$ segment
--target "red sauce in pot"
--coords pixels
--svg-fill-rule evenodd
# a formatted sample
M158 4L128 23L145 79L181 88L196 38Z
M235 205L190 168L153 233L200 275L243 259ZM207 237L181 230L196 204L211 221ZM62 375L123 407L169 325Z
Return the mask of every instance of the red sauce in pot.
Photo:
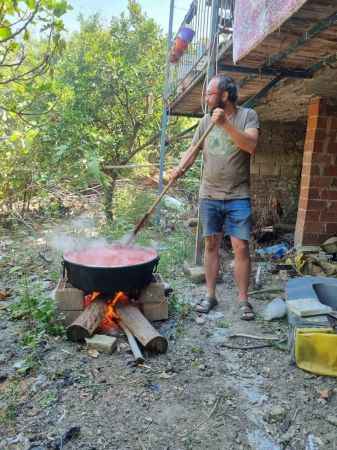
M148 262L156 258L157 254L155 250L149 248L135 247L130 246L114 245L115 246L97 247L67 252L64 254L64 258L71 263L92 267L122 267L141 264Z

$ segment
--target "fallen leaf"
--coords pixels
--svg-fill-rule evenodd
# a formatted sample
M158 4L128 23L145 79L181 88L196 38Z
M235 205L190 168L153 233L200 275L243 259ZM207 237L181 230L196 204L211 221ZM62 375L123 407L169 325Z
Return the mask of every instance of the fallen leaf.
M89 349L88 351L88 355L91 357L96 358L99 356L99 352L95 349Z

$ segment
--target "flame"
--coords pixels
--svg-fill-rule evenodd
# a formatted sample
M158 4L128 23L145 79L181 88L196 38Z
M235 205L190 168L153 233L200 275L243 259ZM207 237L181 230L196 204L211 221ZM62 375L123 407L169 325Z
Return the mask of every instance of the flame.
M98 328L103 331L107 332L120 327L118 327L119 316L117 312L116 305L121 302L128 303L129 299L127 295L124 292L120 291L111 299L107 301L107 306L105 315L100 324ZM95 291L90 294L86 295L84 299L84 306L86 307L90 305L101 293Z

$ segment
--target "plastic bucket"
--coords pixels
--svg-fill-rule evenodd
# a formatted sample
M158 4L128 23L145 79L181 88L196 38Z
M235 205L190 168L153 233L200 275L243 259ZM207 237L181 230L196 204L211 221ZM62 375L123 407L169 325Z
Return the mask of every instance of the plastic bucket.
M179 37L177 37L175 41L175 51L177 54L181 54L186 50L188 46L188 42Z
M190 43L192 40L194 36L194 30L188 27L182 27L179 32L178 35L178 37L185 41L185 42Z

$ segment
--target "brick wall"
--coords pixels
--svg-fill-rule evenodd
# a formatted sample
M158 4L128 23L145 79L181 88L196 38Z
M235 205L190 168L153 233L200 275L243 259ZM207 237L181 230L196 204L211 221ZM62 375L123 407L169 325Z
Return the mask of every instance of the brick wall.
M337 235L337 111L336 107L331 107L326 99L316 98L311 100L308 110L308 119L303 158L303 168L300 192L299 206L296 226L295 241L296 245L311 244L319 244L332 235Z
M279 220L278 219L275 205L280 205L279 212L282 210L281 221L287 223L291 223L295 224L297 215L304 142L305 134L305 123L299 122L293 123L265 122L261 124L261 129L257 151L255 155L251 160L251 188L255 220L262 225L267 225Z

